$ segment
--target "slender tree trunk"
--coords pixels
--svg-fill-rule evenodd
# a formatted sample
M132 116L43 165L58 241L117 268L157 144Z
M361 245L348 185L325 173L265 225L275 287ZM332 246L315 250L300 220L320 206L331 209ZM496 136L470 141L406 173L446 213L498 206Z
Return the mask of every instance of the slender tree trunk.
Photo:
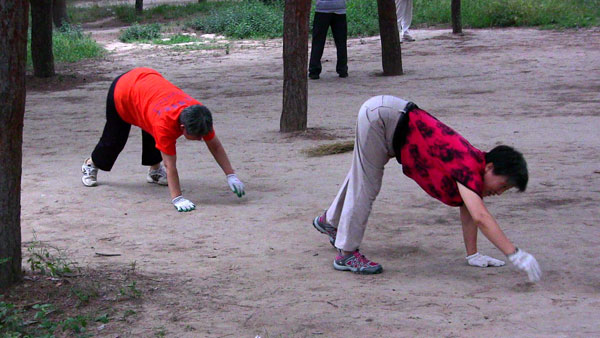
M52 9L54 26L57 28L62 28L64 23L68 21L67 8L66 4L66 0L53 0Z
M23 123L25 104L25 75L29 5L28 0L0 0L0 66L0 120L0 257L0 289L17 282L21 277L21 242L20 209L22 162Z
M451 0L451 16L452 20L453 34L462 34L462 29L461 8L461 0Z
M398 28L397 25L396 6L394 0L377 0L379 21L380 36L382 51L382 59L383 75L403 75L401 53L401 46Z
M34 72L34 76L43 78L50 77L55 75L53 54L52 47L52 1L48 0L30 0L31 6L31 16L32 20L31 35L31 50Z
M283 55L284 69L283 106L280 123L280 132L287 132L305 130L307 126L307 79L308 45L309 20L311 4L311 0L286 0L285 4L284 17Z
M143 11L143 0L136 0L135 4L135 8L136 14L141 15Z

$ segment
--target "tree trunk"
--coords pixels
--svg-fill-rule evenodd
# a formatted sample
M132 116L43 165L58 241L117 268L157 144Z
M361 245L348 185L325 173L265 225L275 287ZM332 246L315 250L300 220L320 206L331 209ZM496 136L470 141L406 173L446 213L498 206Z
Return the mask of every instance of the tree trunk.
M401 53L401 47L399 33L397 25L396 6L394 0L377 0L379 21L380 36L382 51L382 59L383 75L403 75Z
M143 0L136 0L135 5L135 10L136 14L141 15L143 11Z
M21 243L20 210L22 159L23 123L25 104L25 75L29 5L27 0L0 0L0 66L0 121L0 171L1 175L0 184L0 289L16 282L21 279Z
M308 45L309 20L311 4L311 0L286 0L285 4L284 17L283 53L284 73L283 98L283 106L280 123L280 132L287 132L305 130L307 126L307 79Z
M452 20L453 34L462 34L462 29L461 8L461 0L451 0L451 16Z
M54 26L57 28L62 28L64 23L68 21L67 8L66 4L66 0L53 0L52 9Z
M31 33L31 50L34 72L34 76L43 78L50 77L55 75L52 45L52 1L46 0L30 0L31 6L31 18L32 22Z

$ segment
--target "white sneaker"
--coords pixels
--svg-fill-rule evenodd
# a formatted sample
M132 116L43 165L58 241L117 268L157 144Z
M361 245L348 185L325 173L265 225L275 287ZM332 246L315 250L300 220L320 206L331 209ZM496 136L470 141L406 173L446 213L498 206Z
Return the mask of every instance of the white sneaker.
M407 32L402 35L401 36L401 42L404 41L410 42L415 41L414 37Z
M83 174L82 179L82 183L86 186L90 187L97 186L97 178L98 168L95 166L91 160L91 158L87 158L84 162L81 168L82 174Z
M155 183L161 185L168 185L166 169L161 162L159 169L153 170L149 168L147 176L147 182L150 183Z

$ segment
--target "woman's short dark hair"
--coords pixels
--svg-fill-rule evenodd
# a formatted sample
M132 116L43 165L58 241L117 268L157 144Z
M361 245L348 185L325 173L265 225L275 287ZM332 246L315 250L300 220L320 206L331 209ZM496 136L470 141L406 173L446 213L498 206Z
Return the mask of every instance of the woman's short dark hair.
M485 155L486 163L493 163L494 166L493 173L497 175L502 175L508 177L508 183L515 186L520 192L525 191L528 181L528 173L527 164L523 156L520 152L509 146L501 145L494 148Z
M202 105L191 105L191 106L184 108L181 113L179 119L181 124L183 124L185 128L187 133L194 136L202 136L206 135L212 131L212 115L209 109Z

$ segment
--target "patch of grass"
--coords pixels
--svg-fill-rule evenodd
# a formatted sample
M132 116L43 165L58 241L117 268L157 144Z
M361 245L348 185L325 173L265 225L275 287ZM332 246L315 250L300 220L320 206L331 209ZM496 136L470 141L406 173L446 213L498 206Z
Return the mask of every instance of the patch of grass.
M66 256L65 252L55 247L47 245L37 240L35 233L33 234L33 241L27 246L27 252L29 256L27 260L32 272L38 272L44 275L55 277L60 277L72 275L79 270L76 263L69 260Z
M0 297L0 337L90 337L94 335L95 323L110 324L110 328L102 333L109 335L108 330L117 331L135 320L132 316L142 308L142 293L150 290L151 279L135 273L135 262L127 269L108 266L95 270L87 268L79 270L78 275L61 274L51 267L65 267L64 262L71 262L67 257L53 255L47 245L43 245L34 237L34 241L29 245L26 256L29 255L33 271L24 273L24 281L4 290ZM113 320L115 313L126 313L123 318L124 322ZM121 290L126 290L128 297L122 297ZM56 252L65 252L56 248ZM68 265L77 265L75 262Z
M154 24L149 24L145 25L135 24L121 31L119 38L120 41L125 42L135 42L148 41L160 38L161 36L161 25L156 23Z
M600 24L600 1L596 0L493 0L486 1L469 0L461 1L463 27L478 28L520 26L531 26L553 28L567 28L596 26ZM414 7L413 24L420 25L450 24L451 20L450 13L450 1L440 0L414 0Z
M100 6L97 4L92 4L94 5L84 7L68 6L67 11L70 22L75 23L82 23L93 22L98 20L115 16L115 6Z
M338 142L320 145L315 147L309 148L302 151L304 153L309 157L318 157L323 156L343 153L353 151L354 147L354 141L347 141L343 142Z
M92 320L89 315L77 315L73 317L67 317L63 319L52 319L54 313L60 314L53 304L36 304L30 307L29 311L13 304L1 301L0 304L0 332L3 337L54 337L58 328L60 328L62 332L67 334L71 333L80 334L86 332L87 323Z
M94 40L91 38L91 34L85 34L80 26L72 25L67 23L59 30L54 30L52 36L54 61L58 63L71 63L86 59L96 59L104 56L106 51ZM31 30L28 34L27 55L27 63L28 67L32 67L31 50Z
M96 4L84 7L69 6L67 11L71 22L78 23L82 23L91 22L106 18L113 17L125 23L136 23L134 22L147 23L161 21L185 19L200 13L207 13L212 9L222 6L222 1L208 1L200 3L197 2L177 5L163 4L151 7L146 6L141 15L136 15L134 4L105 6L101 7Z
M201 16L187 23L186 26L190 28L208 33L215 33L222 34L229 37L241 39L248 38L271 38L282 37L283 33L283 6L281 2L276 2L267 4L257 0L251 0L240 2L223 2L223 6L212 9L209 15Z
M169 45L180 44L185 43L196 42L200 41L196 36L187 34L176 34L163 38L153 39L152 42L153 44L164 45Z
M379 34L379 29L378 14L377 1L349 0L347 3L347 12L348 36L354 37L363 36L373 36ZM311 30L312 28L313 16L311 13ZM331 32L329 32L330 36Z
M96 41L91 38L91 34L85 34L80 26L66 24L59 30L55 30L53 34L53 52L55 57L55 61L60 62L74 62L85 59L92 59L101 57L105 55L105 51Z

